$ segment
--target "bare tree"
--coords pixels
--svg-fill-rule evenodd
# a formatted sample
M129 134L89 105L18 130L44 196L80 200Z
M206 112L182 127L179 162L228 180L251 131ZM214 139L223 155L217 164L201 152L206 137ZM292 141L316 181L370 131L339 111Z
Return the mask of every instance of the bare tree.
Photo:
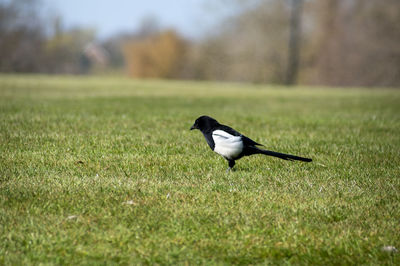
M358 0L347 1L335 0L315 0L310 2L310 15L314 20L314 29L310 37L314 43L312 47L303 47L314 55L310 68L312 72L307 82L311 83L338 86L388 86L399 87L400 81L400 0L372 0L368 1Z
M298 74L299 66L299 59L301 36L301 19L303 3L303 0L291 0L291 8L290 27L290 31L288 56L288 60L286 80L286 85L292 85L296 83Z
M44 31L41 25L40 17L37 14L37 1L29 0L20 0L18 1L10 1L0 2L0 71L5 72L10 72L14 71L19 72L38 72L42 70L40 61L42 60L43 56Z

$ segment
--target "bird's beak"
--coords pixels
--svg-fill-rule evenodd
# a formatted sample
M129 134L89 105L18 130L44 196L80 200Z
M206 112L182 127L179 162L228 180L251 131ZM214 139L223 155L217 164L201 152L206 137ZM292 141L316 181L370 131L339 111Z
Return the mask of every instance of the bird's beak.
M198 128L194 125L196 124L193 124L190 129L191 130L197 129Z

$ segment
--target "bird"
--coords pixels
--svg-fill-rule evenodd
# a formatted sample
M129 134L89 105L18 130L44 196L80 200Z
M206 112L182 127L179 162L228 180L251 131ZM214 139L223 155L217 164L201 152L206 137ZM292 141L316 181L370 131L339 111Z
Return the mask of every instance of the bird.
M227 160L229 167L226 172L228 172L233 169L237 160L243 157L258 154L262 154L279 158L285 160L294 160L306 162L311 162L312 159L263 149L256 146L265 146L259 143L258 143L226 125L221 124L214 118L204 115L197 118L189 130L199 129L205 137L207 143L212 150Z

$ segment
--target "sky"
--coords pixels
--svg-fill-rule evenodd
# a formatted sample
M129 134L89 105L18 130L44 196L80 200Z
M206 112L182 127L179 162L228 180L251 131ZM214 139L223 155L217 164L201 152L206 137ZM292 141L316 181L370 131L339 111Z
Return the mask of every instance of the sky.
M103 39L121 32L131 32L138 28L142 20L147 17L156 17L163 28L173 27L180 33L189 38L195 38L200 36L218 20L224 16L224 9L216 8L212 5L210 0L42 0L48 13L61 16L64 26L68 28L77 26L95 28L99 38Z

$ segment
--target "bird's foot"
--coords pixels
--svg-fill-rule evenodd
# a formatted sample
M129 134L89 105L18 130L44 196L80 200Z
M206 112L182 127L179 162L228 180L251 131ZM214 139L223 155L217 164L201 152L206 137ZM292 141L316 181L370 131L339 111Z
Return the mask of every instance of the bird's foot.
M234 172L235 170L232 168L228 167L226 171L226 173Z

